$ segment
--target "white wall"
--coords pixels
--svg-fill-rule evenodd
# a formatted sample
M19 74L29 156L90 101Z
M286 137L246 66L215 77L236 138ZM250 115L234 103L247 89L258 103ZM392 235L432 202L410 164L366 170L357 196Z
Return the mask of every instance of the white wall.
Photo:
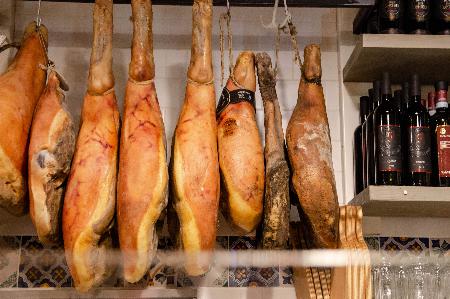
M189 62L191 37L191 7L167 6L154 6L154 52L156 68L156 86L165 124L169 150L172 137L184 96L187 66ZM41 9L42 20L49 30L49 57L67 80L70 86L67 98L71 112L76 120L80 118L81 106L86 87L91 44L92 20L92 4L59 3L43 1ZM345 168L342 163L342 156L338 53L336 9L292 8L291 12L298 31L298 38L301 50L309 43L321 44L322 54L323 83L330 126L333 149L333 161L339 200L344 204L343 181ZM232 8L232 23L234 59L241 50L266 51L274 58L274 32L262 27L260 17L266 22L271 22L272 8ZM130 57L132 25L130 21L131 11L130 5L114 5L114 73L116 81L116 95L122 110L124 91ZM283 124L285 128L296 103L300 71L293 61L288 37L284 37L281 42L281 50L279 54L279 77L277 89L283 116ZM15 12L11 8L7 11L16 19L8 22L10 30L15 27L13 40L20 40L25 26L34 20L38 2L30 1L15 1ZM225 11L225 7L215 7L213 26L213 56L217 99L221 93L220 74L219 29L218 21L219 15ZM256 94L257 120L261 135L263 138L263 109L258 89ZM225 54L225 75L227 76L228 60ZM0 0L1 6L5 3L14 3L12 0ZM23 227L19 231L24 234L29 230ZM4 61L6 55L0 54ZM0 222L0 231L4 230ZM0 221L5 224L9 221ZM280 8L280 20L282 12Z

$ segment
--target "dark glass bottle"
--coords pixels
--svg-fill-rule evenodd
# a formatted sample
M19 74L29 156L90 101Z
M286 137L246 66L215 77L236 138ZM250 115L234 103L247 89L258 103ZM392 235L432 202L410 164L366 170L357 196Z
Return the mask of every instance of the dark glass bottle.
M429 92L428 95L428 103L427 101L428 106L427 106L430 117L434 115L436 112L435 94L434 92Z
M362 129L362 125L366 120L369 113L369 96L361 96L360 99L360 125L355 129L354 136L354 170L355 192L355 196L365 189L364 188L365 182L364 184L363 166L363 162L365 159L366 151L365 146L363 142Z
M403 33L402 27L402 20L404 8L404 2L400 0L379 0L379 13L380 33L385 33L394 34Z
M441 34L450 35L450 0L432 0L433 19L434 27L433 31L437 34Z
M400 90L395 90L394 93L394 101L395 105L397 108L400 114L402 114L403 109L402 104L403 101L402 96L402 91Z
M430 132L429 115L428 111L421 103L421 98L420 83L418 75L413 75L411 80L410 89L410 97L409 106L405 114L403 127L404 125L406 136L404 145L406 148L406 171L405 184L415 186L431 186L431 176L432 170Z
M407 26L409 34L430 34L429 27L429 22L431 13L430 0L407 0L408 3L407 8Z
M366 122L367 123L366 130L366 142L367 154L366 167L367 185L375 185L376 183L375 150L374 120L374 111L379 105L381 101L380 89L381 87L381 81L373 81L373 90L372 111L369 115Z
M402 85L402 111L406 111L408 107L409 101L409 83L408 81L404 81Z
M439 81L435 83L436 105L436 113L431 119L432 138L433 160L433 183L437 186L441 186L450 187L450 114L448 108L447 96L448 88L448 83L444 81Z
M368 156L369 152L367 147L368 145L368 127L367 129L369 116L373 113L373 99L374 95L373 90L372 88L368 90L369 97L368 95L368 107L369 109L368 114L366 118L366 121L362 123L361 132L362 130L362 146L364 150L363 161L362 160L363 174L363 188L365 188L369 185L368 178Z
M374 113L374 122L375 144L376 152L375 156L376 176L376 181L377 185L400 185L402 178L402 153L401 130L401 120L398 110L393 101L389 73L383 73L383 77L381 89L381 103Z

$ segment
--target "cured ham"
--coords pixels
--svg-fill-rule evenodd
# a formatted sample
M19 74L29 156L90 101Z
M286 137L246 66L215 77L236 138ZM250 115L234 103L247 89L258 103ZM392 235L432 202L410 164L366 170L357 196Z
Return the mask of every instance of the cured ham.
M292 178L292 183L299 200L301 214L309 228L315 246L321 248L336 248L338 231L338 202L332 160L332 152L329 129L321 78L322 73L320 48L316 45L308 45L304 51L304 61L298 95L298 100L288 125L286 135L289 158L293 173Z
M193 21L191 59L188 71L188 80L185 98L174 135L172 161L173 204L179 219L179 238L182 247L189 257L185 264L185 268L188 275L200 275L206 272L209 266L209 258L201 259L200 251L212 251L215 246L220 183L217 143L217 132L211 48L211 38L212 0L194 0L193 9Z
M59 243L61 220L60 222L66 180L69 173L75 145L75 134L73 121L70 113L66 110L64 93L60 87L60 81L55 71L49 73L46 87L40 98L35 111L30 136L28 170L28 180L30 207L30 215L35 227L40 241L45 244Z
M232 74L224 89L217 108L219 162L222 181L221 200L225 202L227 213L232 222L237 228L245 233L253 231L260 223L263 207L264 179L264 159L261 140L256 122L254 93L256 89L256 83L254 53L250 52L242 52L238 58Z
M26 27L21 47L5 73L0 76L0 132L0 187L0 206L15 215L22 215L26 212L27 206L26 196L27 192L27 143L34 110L40 96L45 86L46 72L41 66L47 66L46 48L48 41L48 31L44 25L37 27L34 21Z
M116 201L116 181L119 123L119 115L114 90L114 77L112 71L112 60L113 4L112 0L97 0L94 6L94 33L87 92L85 96L82 110L81 125L65 197L63 212L63 234L66 259L76 288L81 291L87 291L100 284L115 271L112 264L117 264L114 254L108 251L112 243L110 230L113 224Z
M262 249L286 249L289 234L289 211L290 207L289 188L289 180L290 176L289 167L285 155L285 147L284 134L282 126L282 117L276 91L276 78L270 57L267 53L258 53L256 56L256 63L258 74L258 81L264 108L265 144L264 154L265 162L265 184L264 207L264 219L262 233Z
M153 80L155 76L152 37L152 8L150 0L131 0L134 26L131 60L125 98L123 124L121 134L118 186L118 226L120 245L124 258L124 276L127 281L132 283L140 280L147 271L156 252L158 243L158 238L156 230L156 223L167 203L166 197L168 180L164 126Z

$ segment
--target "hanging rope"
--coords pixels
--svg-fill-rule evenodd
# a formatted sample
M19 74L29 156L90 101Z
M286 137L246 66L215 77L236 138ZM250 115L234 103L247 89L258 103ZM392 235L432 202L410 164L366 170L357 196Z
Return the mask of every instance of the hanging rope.
M261 22L263 27L267 29L271 29L276 31L275 50L275 66L274 70L276 79L278 71L279 52L281 40L281 32L289 35L290 37L291 45L294 56L294 63L298 65L301 71L302 67L302 64L300 55L296 36L297 32L296 28L292 21L292 16L288 9L287 2L288 1L284 0L284 9L285 17L282 22L277 24L276 18L278 5L279 5L279 0L275 0L272 15L272 21L268 24L264 24L260 16Z
M221 83L222 89L224 86L224 81L225 77L224 70L225 69L224 62L224 55L225 49L224 45L225 41L224 35L224 22L226 23L227 29L227 38L229 66L229 71L230 77L233 77L233 62L232 43L231 20L231 12L230 7L229 0L227 0L227 9L226 13L221 14L219 19L220 35L220 41L221 63Z
M52 71L55 72L56 76L57 76L59 81L60 81L60 88L65 91L69 91L69 85L68 85L66 80L65 79L56 69L55 63L51 60L49 59L48 52L48 48L45 42L45 40L40 29L40 28L42 24L42 19L40 15L41 5L41 0L38 1L38 6L36 18L36 32L38 33L39 39L42 49L43 49L46 61L46 65L39 64L38 66L43 70L47 72L48 73Z

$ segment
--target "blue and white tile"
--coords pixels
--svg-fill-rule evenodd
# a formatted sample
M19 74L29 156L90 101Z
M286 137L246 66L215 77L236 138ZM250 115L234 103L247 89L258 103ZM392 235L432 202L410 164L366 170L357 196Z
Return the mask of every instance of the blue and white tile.
M279 286L282 287L293 287L293 271L291 267L280 267L279 278Z
M250 287L254 286L271 287L275 287L279 286L279 269L278 265L273 267L262 268L250 267L230 267L229 280L229 287ZM233 237L235 236L229 238L230 250L254 250L257 246L257 242L255 237Z
M17 272L19 263L20 245L20 237L10 236L2 236L0 239L0 288L9 288L17 286Z
M450 239L430 239L430 243L431 251L430 250L431 255L440 257L447 256L450 254Z
M411 254L416 255L422 255L429 256L429 238L420 237L416 238L396 237L380 237L380 249L388 253L393 254L397 254L398 252L405 251Z
M19 271L18 287L24 288L45 287L72 287L72 279L65 259L64 252L61 246L44 247L35 236L23 236L21 240L21 245Z

